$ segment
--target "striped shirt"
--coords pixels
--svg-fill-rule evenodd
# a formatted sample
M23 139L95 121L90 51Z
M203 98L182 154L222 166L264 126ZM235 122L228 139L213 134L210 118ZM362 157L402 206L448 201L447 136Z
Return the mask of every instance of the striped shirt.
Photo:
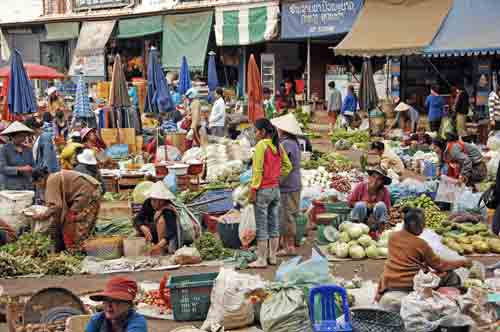
M489 96L488 102L488 106L490 115L490 120L500 122L500 98L497 94L496 92L492 91Z

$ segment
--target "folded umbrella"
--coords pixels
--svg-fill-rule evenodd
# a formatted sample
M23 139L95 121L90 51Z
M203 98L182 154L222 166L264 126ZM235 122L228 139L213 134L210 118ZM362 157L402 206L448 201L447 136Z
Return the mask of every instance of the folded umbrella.
M247 80L248 109L248 118L251 123L255 123L259 119L264 117L263 102L263 95L260 72L258 68L253 54L252 54L248 63Z
M11 74L8 93L8 108L12 114L28 114L37 112L37 104L33 86L25 70L20 52L15 49L11 59Z
M215 61L215 54L214 52L210 52L209 56L208 67L208 82L207 82L209 90L210 99L213 98L214 93L216 89L219 85Z
M179 75L179 79L177 87L177 91L179 92L181 96L185 94L191 87L191 80L190 75L189 68L186 57L184 56L183 56Z
M175 108L170 92L169 87L160 64L158 51L154 48L149 52L148 71L148 80L147 93L145 103L144 112L155 113L173 111Z

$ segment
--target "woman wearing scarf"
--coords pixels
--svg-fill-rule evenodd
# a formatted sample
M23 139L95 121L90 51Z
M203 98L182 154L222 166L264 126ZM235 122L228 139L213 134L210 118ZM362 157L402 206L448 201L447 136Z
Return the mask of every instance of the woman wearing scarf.
M273 265L277 265L277 252L279 245L280 228L279 219L280 192L279 188L280 184L280 177L285 177L289 175L292 169L292 165L285 150L280 144L277 130L268 119L262 118L255 122L257 144L253 156L251 190L250 188L249 200L251 204L255 204L256 235L258 243L257 254L257 260L248 266L252 268L263 268L267 267L269 257L269 264Z
M101 203L101 190L100 183L92 177L75 171L61 171L48 176L46 184L45 203L48 208L47 212L42 214L33 216L33 220L45 220L49 219L51 226L52 237L56 244L56 252L67 250L75 252L81 251L85 240L87 240L94 230Z
M301 177L300 167L301 157L301 149L297 136L302 136L303 134L298 122L293 114L288 114L271 120L272 124L278 129L278 133L280 137L280 142L284 149L292 165L292 170L286 177L282 177L280 181L280 217L281 239L283 250L277 253L278 256L296 255L295 243L296 235L296 220L300 211Z
M86 149L93 149L97 156L102 153L103 153L106 148L106 146L102 140L98 135L95 128L84 128L81 132L81 136L82 142Z
M125 277L121 277L117 276L110 279L107 284L103 292L95 294L90 296L91 301L103 302L103 311L92 316L84 331L86 332L148 332L146 318L135 311L134 302L138 289L137 283L134 281Z

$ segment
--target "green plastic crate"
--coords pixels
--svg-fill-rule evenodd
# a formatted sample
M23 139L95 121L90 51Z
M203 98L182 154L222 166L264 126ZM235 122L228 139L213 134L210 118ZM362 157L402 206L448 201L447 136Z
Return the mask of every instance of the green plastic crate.
M296 219L296 240L295 238L296 245L300 246L304 237L305 237L306 231L306 227L308 222L307 218L304 214L300 214Z
M200 321L205 320L210 306L210 297L214 282L218 275L218 272L213 273L205 273L192 275L178 276L171 276L168 283L168 287L170 290L170 297L175 321Z
M326 213L330 213L337 214L337 217L332 221L332 225L338 229L338 228L341 223L350 219L350 214L352 209L349 206L346 202L328 202L323 204L326 210Z

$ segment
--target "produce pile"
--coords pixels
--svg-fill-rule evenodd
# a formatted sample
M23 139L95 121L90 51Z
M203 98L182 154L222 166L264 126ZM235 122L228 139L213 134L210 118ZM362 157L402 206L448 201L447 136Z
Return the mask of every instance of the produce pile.
M335 129L331 136L332 144L335 145L338 141L343 140L348 142L352 145L359 143L370 143L370 135L368 130L364 130L348 131L344 129Z
M130 191L124 191L126 192L121 192L117 193L113 192L107 192L103 195L102 199L106 202L123 201L128 201L131 197L132 195Z
M77 256L72 256L66 253L52 254L54 244L48 237L41 234L30 234L23 234L15 243L8 244L0 247L0 278L13 277L33 274L36 275L73 275L79 273L83 257Z
M397 204L395 205L393 205L389 211L389 224L393 226L394 226L400 223L403 223L404 219L404 214L401 205Z
M199 252L201 256L202 260L215 260L230 257L233 255L233 251L224 247L222 241L215 237L213 233L205 232L196 240L195 239L194 245Z
M424 210L426 223L426 227L430 228L435 230L441 227L442 223L449 219L446 213L441 212L439 208L428 195L423 194L416 198L411 198L402 200L400 204L402 208L419 208Z
M301 168L308 170L315 170L321 167L323 167L329 172L335 173L352 170L352 162L347 158L338 153L332 152L334 153L325 154L315 151L314 151L309 161L303 161L301 164Z
M126 237L134 235L136 232L130 219L126 217L122 218L102 219L97 219L96 226L96 236L101 237L106 237L118 235L121 235Z
M500 254L500 238L499 238L489 231L488 226L482 223L475 224L469 223L456 223L449 221L443 223L441 227L435 231L442 236L442 243L451 249L462 255L479 254L493 253Z
M332 226L325 227L324 231L324 236L328 241L333 242L328 247L329 253L339 258L363 259L366 258L382 258L387 257L388 254L387 243L389 232L384 232L378 242L374 240L368 235L369 231L369 227L367 225L354 223L346 221L341 224L338 231Z
M331 179L331 182L330 187L342 193L349 193L351 190L351 184L348 178L342 176L335 173Z
M164 314L171 311L172 307L170 303L166 303L164 298L161 295L159 290L152 290L144 293L139 301L141 303L142 303L159 308L159 314ZM170 298L170 289L166 288L168 289L165 290L167 298Z

